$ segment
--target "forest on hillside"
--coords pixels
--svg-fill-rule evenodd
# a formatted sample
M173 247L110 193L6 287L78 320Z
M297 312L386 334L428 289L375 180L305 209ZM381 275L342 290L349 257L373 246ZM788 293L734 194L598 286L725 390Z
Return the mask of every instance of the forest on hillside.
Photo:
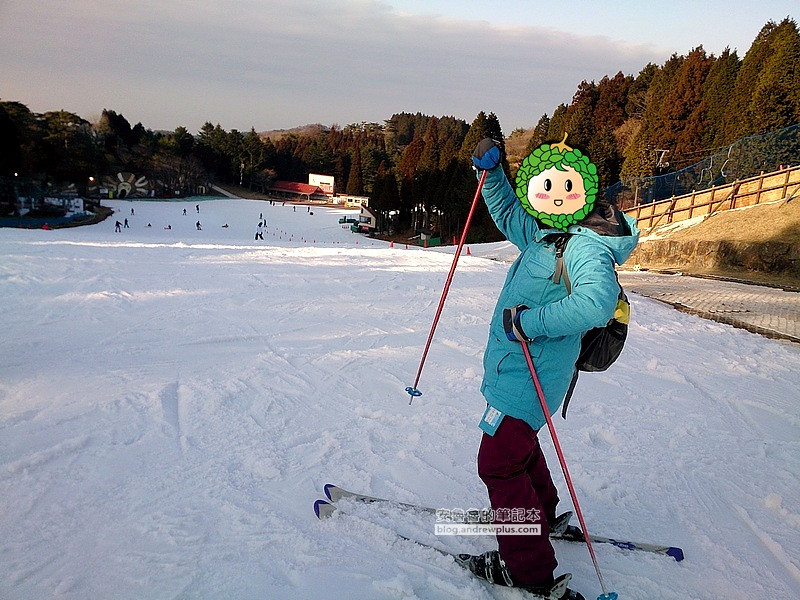
M13 176L35 180L43 186L69 182L85 193L88 178L127 170L161 182L165 188L191 190L211 182L238 184L262 192L275 180L307 182L309 172L335 175L338 193L370 196L370 206L385 216L384 222L402 231L436 227L446 240L461 232L476 183L468 158L479 139L490 136L513 148L504 166L512 177L519 162L538 145L559 140L569 131L569 144L584 149L599 168L601 189L622 181L677 171L746 136L772 132L800 122L800 36L796 22L788 17L779 23L769 22L762 29L743 58L729 48L716 57L699 46L685 55L673 55L662 65L646 64L637 75L618 74L580 83L572 99L541 116L532 115L533 128L504 134L495 114L480 112L471 123L454 117L404 113L392 115L383 123L317 126L272 136L257 132L227 131L209 121L194 135L181 126L172 132L153 132L139 123L132 126L124 116L106 108L96 124L64 110L35 114L20 102L0 101L0 197L13 193ZM494 240L499 234L482 208L472 229L472 242Z

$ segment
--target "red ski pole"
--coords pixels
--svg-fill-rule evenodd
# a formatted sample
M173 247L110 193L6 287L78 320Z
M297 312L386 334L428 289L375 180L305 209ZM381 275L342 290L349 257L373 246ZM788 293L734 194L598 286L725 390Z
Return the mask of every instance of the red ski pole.
M546 403L543 391L526 342L521 342L522 347L543 413L568 487L584 536L597 575L602 589L602 595L598 596L598 600L617 600L618 596L616 592L607 593L605 585L594 550L577 497L567 465L556 432L549 409Z
M429 334L421 359L413 386L406 387L406 392L410 394L410 398L409 405L413 402L413 398L423 394L416 388L419 382L426 357L435 332L456 267L462 249L471 223L472 218L486 178L487 171L483 171L479 180L478 184L466 222L458 245L455 254L441 297Z

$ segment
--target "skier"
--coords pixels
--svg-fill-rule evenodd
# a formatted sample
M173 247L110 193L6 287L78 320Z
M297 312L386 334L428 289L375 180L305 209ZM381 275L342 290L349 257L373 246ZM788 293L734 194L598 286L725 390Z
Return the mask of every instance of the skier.
M121 222L117 220L115 224L115 232L121 232L122 227L122 223Z
M196 223L196 229L198 230L202 230L201 224L199 220Z
M135 214L133 206L131 209L130 215L131 213L131 216L134 216Z
M486 485L496 523L499 515L525 515L520 523L541 525L541 535L497 535L498 550L471 557L469 567L478 576L497 583L543 593L552 587L557 560L548 536L556 520L557 493L536 435L546 423L520 343L528 344L549 410L554 413L562 402L572 378L583 332L606 324L615 311L619 290L614 267L628 259L639 238L634 221L597 197L598 181L596 169L580 151L566 146L566 135L561 144L542 144L520 166L514 192L502 169L500 148L488 137L478 144L471 158L477 170L488 172L481 192L488 209L501 232L522 251L510 268L493 313L484 360L484 375L481 390L488 405L479 424L483 432L478 455L478 474ZM556 271L558 249L555 241L568 233L572 239L563 251L564 266L571 282L571 294ZM565 598L578 597L570 591Z
M263 223L259 222L256 231L255 236L255 240L264 240L263 235L263 229L262 224Z
M129 225L128 220L129 219L125 218L123 227L125 228L129 228Z
M197 204L196 207L196 211L199 215L200 210L199 212L199 204Z

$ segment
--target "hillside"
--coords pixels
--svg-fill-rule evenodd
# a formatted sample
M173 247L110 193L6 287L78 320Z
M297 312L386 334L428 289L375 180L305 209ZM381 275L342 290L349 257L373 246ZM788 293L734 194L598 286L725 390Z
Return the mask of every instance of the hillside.
M263 140L270 139L274 142L286 135L295 134L301 137L312 136L329 131L329 127L319 124L308 124L288 129L271 130L259 132L259 137Z
M709 216L659 227L643 236L631 262L645 268L678 270L688 273L720 276L800 289L800 199L789 200L715 213Z
M525 151L532 136L535 128L532 127L526 130L516 130L509 135L505 140L505 147L507 160L511 166L518 166L527 155Z

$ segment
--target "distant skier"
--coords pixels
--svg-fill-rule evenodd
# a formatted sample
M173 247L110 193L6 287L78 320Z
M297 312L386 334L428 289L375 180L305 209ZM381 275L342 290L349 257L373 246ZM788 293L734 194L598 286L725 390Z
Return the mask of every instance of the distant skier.
M197 204L196 207L196 211L199 215L200 210L199 209L199 204Z
M168 225L163 228L166 230L171 230L171 225L168 224Z
M129 225L128 220L126 217L124 220L124 228L129 228Z
M185 207L183 210L183 215L186 216L187 214L187 210Z
M201 223L199 220L196 223L196 229L198 230L202 230Z
M255 236L255 240L264 240L263 235L263 229L262 224L263 223L259 222L256 231Z
M134 208L132 207L130 212L131 216L134 216L135 215Z
M117 220L115 224L115 232L121 232L122 227L122 223L121 222Z

